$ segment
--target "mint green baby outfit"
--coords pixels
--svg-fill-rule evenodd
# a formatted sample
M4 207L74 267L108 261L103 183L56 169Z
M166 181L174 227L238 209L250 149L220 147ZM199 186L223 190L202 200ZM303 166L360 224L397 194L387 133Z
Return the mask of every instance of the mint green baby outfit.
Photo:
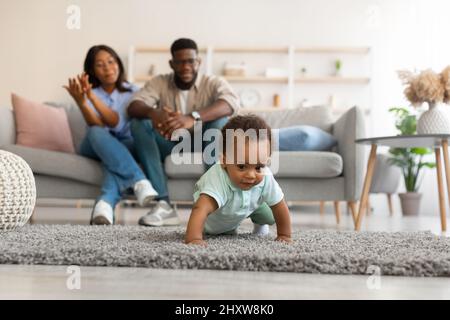
M231 181L226 171L221 167L220 163L216 163L201 177L195 185L193 198L195 202L199 198L200 194L207 194L215 200L219 208L213 212L207 217L204 228L205 233L210 234L220 234L229 232L235 230L245 218L251 218L254 223L259 224L269 224L271 225L275 223L270 207L279 203L284 197L282 190L274 178L272 173L268 167L264 167L264 178L260 183L248 190L243 190L235 186Z

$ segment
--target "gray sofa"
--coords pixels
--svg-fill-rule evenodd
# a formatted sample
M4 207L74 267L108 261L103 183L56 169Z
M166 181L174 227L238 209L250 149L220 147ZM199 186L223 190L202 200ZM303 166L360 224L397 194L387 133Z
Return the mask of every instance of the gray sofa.
M256 112L274 128L284 127L299 124L307 124L319 127L333 134L338 141L338 145L333 152L284 152L274 155L275 160L279 154L279 170L275 175L285 194L287 201L354 201L359 199L362 184L364 167L364 148L354 143L355 139L364 137L364 117L360 108L353 107L335 121L332 119L330 111L325 107L311 107L294 109ZM78 155L30 148L15 144L15 125L13 112L8 107L0 107L0 149L12 152L25 159L35 174L38 198L93 199L99 195L102 178L102 170L99 162ZM203 165L175 165L168 156L165 162L170 196L173 201L192 201L192 196L194 184L203 172ZM58 106L66 108L75 146L78 149L86 127L78 109L73 106Z

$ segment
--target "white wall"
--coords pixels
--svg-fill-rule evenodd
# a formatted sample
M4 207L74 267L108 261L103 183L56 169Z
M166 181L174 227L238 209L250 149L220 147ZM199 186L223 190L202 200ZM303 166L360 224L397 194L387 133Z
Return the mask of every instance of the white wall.
M403 68L433 68L439 71L450 62L450 49L449 40L450 20L448 16L450 5L446 0L282 0L190 0L131 0L127 1L111 0L14 0L0 0L0 106L9 106L11 90L37 101L70 101L68 95L61 87L68 77L80 72L86 50L93 44L103 43L112 45L126 61L128 46L135 44L147 44L157 46L169 46L174 39L182 36L194 38L199 44L260 46L265 45L277 45L370 46L373 50L373 66L372 81L373 95L371 121L369 134L386 135L394 133L393 120L386 111L390 106L406 105L400 82L397 78L395 71ZM434 172L428 172L422 188L425 193L425 201L422 207L422 213L434 214L438 212ZM81 30L66 29L67 7L73 3L81 8ZM374 204L381 209L387 208L383 200Z

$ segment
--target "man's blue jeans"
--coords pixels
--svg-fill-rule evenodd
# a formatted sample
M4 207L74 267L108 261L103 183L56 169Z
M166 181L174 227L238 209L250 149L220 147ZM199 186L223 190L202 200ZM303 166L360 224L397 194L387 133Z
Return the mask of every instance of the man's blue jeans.
M167 156L171 154L173 148L178 142L170 141L161 136L158 131L154 129L151 120L147 119L132 119L130 127L135 143L136 153L146 175L159 195L159 199L164 198L168 199L167 177L164 170L164 161ZM220 129L224 126L228 119L228 117L223 117L216 120L204 123L202 127L202 133L209 129ZM215 143L215 141L205 141L202 145L202 151L211 143ZM208 164L207 167L208 168L213 164ZM191 139L192 143L195 139Z
M133 156L135 152L133 139L119 139L115 137L105 128L97 126L90 126L86 135L81 144L80 149L80 154L93 159L101 161L104 174L104 178L102 186L102 194L97 200L103 200L110 204L114 208L116 204L120 201L122 192L133 186L138 181L146 178Z

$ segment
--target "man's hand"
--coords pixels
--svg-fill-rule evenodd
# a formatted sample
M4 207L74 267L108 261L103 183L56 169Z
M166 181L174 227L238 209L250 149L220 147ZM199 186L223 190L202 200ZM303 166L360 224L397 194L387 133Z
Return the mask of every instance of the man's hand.
M164 136L165 123L166 124L167 123L169 116L168 107L164 107L163 109L153 109L151 113L151 117L149 116L155 129L163 136Z
M200 239L197 239L193 240L187 243L189 245L198 245L206 247L207 245L207 244L204 240Z
M166 139L170 139L174 131L181 128L188 129L192 128L194 126L195 120L192 116L188 115L183 115L177 112L170 112L163 133L163 135Z
M280 235L279 234L275 240L276 241L284 242L288 243L292 243L292 240L290 236Z

